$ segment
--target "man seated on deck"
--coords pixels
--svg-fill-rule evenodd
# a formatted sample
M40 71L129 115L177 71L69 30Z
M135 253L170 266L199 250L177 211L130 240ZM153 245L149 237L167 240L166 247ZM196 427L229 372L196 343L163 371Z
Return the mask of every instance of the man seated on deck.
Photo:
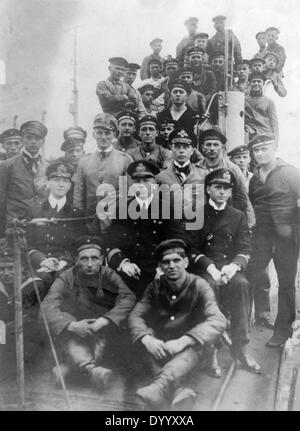
M113 376L111 368L113 357L117 358L121 348L123 362L126 348L126 338L123 325L135 303L135 296L117 274L112 269L103 266L104 250L100 238L96 237L85 236L78 239L76 246L76 265L61 274L52 285L49 292L42 303L51 333L64 355L64 362L62 369L65 376L71 371L76 371L83 375L92 385L101 390L108 388ZM55 379L58 384L58 369L53 369ZM109 368L105 367L105 360L109 364Z
M208 346L213 343L224 330L226 321L217 305L213 291L203 279L187 272L186 269L189 263L187 255L187 246L185 242L179 239L172 239L161 242L155 251L155 257L163 274L160 278L156 278L148 286L143 297L136 305L129 317L128 323L132 338L138 353L138 357L149 370L151 377L149 384L137 390L136 395L143 403L154 409L161 408L169 400L173 408L181 406L196 395L194 391L184 386L186 377L201 361Z

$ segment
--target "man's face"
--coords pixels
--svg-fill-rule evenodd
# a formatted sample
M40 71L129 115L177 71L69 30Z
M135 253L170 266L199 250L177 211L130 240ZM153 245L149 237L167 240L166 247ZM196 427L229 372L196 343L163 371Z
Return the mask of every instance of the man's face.
M269 45L271 45L275 43L277 41L278 37L278 36L276 31L268 31L266 34L266 40Z
M101 151L105 150L111 146L115 137L115 133L112 131L108 129L101 127L96 127L94 130L93 135L96 141L99 150Z
M145 178L135 178L133 183L131 187L131 190L134 194L136 196L142 200L147 200L153 193L155 186L157 183L155 178L151 177Z
M258 34L257 41L257 42L260 48L265 48L266 44L266 38L265 34L260 34L259 36Z
M84 151L83 144L76 144L78 145L74 145L73 147L66 151L65 152L66 157L73 166L77 166L79 161L82 157L84 155Z
M125 68L121 66L111 64L109 67L110 74L111 78L118 81L124 76Z
M196 53L189 56L189 64L194 67L199 67L202 63L203 58L203 54L199 52L199 53L196 54Z
M277 62L275 57L270 55L270 56L265 57L265 68L269 70L275 70L277 66Z
M256 79L252 79L250 83L251 89L254 93L259 93L263 91L263 87L264 83L263 79L257 78Z
M140 139L141 137L142 144L147 146L147 148L151 149L154 147L156 138L158 133L157 132L156 126L151 124L142 124L140 128L139 133Z
M130 84L128 85L132 85L134 82L136 78L137 74L137 72L135 71L125 71L124 76L124 82Z
M258 61L257 62L253 62L252 65L252 69L253 73L254 71L256 72L260 72L262 73L264 68L264 64L262 62Z
M227 201L231 195L231 188L227 185L215 183L215 184L208 185L206 189L209 196L216 204L220 205Z
M242 171L246 171L250 162L250 158L249 153L244 153L246 154L240 154L233 157L231 158L232 162L239 166Z
M242 65L240 65L237 69L237 74L240 80L247 80L249 75L249 66L244 64Z
M59 199L65 196L70 189L71 187L71 182L68 178L62 177L52 177L52 178L48 180L48 186L51 193L56 199Z
M224 70L225 62L225 58L222 56L218 57L217 57L212 60L212 68L216 71L222 71Z
M1 262L0 265L0 280L5 286L12 285L14 279L15 268L14 261L10 262Z
M127 138L132 137L135 131L135 124L132 120L128 119L122 119L124 120L120 120L118 126L119 132L119 136L122 137Z
M205 38L198 38L194 40L194 45L195 49L197 47L203 48L205 51L207 44L207 39Z
M151 77L155 78L159 78L161 75L161 68L158 64L152 63L151 65L150 63L149 69Z
M159 264L160 267L167 280L173 281L174 282L181 279L185 278L186 269L188 266L188 258L181 256L181 254L174 252L173 254L172 252L164 255L161 260Z
M169 64L171 65L167 65L166 69L166 73L168 77L172 77L173 74L177 71L178 71L178 65L176 64Z
M220 32L224 31L225 27L225 21L222 20L218 20L214 22L214 27L217 32Z
M154 96L154 92L150 90L149 91L145 91L142 96L142 101L145 107L149 107L153 101Z
M172 89L171 94L172 103L176 106L180 106L184 104L186 100L187 96L187 94L185 90L181 88L176 88L176 87Z
M20 140L12 138L12 139L7 140L3 145L3 147L7 154L7 157L10 158L20 154L23 144Z
M222 143L220 140L213 138L209 138L211 139L206 139L203 144L203 151L205 158L211 161L219 162L223 156L223 154L224 148Z
M186 24L186 25L189 35L195 35L197 31L197 25L198 25L195 21L191 21Z
M191 73L183 73L185 74L181 74L179 77L180 80L183 81L188 82L186 83L192 84L193 80L193 74Z
M81 273L92 276L93 275L98 274L101 266L103 262L103 258L99 249L92 248L90 249L81 250L78 255L77 260L77 264Z
M162 48L162 43L160 42L155 42L151 44L151 48L152 48L154 54L158 55L161 52Z
M36 156L39 152L45 140L38 135L30 133L25 133L22 138L22 142L26 151L28 151L32 156Z
M175 129L175 126L172 124L168 124L161 126L160 131L160 135L163 139L167 141L171 132Z
M193 153L193 149L192 145L190 145L183 143L173 143L171 148L172 152L173 160L174 160L181 165L182 165L188 161Z
M275 144L276 143L272 144L261 145L256 148L253 148L253 155L256 161L259 165L266 165L273 161L274 160L276 156L276 151Z

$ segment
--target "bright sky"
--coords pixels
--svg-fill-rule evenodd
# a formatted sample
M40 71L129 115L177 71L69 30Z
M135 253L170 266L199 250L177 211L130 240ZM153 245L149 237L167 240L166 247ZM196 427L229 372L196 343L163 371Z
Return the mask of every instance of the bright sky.
M132 0L86 0L82 3L82 10L74 26L78 26L78 63L79 115L80 124L89 132L88 149L93 150L93 140L91 136L91 126L93 118L100 108L95 92L96 82L107 78L107 59L112 56L122 56L131 62L141 63L144 56L150 54L149 41L155 37L161 37L164 41L162 55L175 54L175 47L187 31L183 23L188 16L197 16L199 20L198 31L206 31L212 36L215 32L210 19L217 14L225 14L228 18L227 27L233 29L241 42L244 58L251 58L258 50L255 38L257 32L271 26L277 26L281 30L279 42L286 48L287 60L284 71L285 75L285 83L288 93L286 98L276 98L276 105L280 122L280 153L290 158L292 153L299 152L300 160L300 100L300 59L299 55L300 37L300 2L295 0L212 0ZM68 112L69 104L72 100L73 34L71 29L65 33L52 73L52 96L47 107L47 120L59 133L55 138L49 153L54 154L60 146L62 129L71 125L72 119Z

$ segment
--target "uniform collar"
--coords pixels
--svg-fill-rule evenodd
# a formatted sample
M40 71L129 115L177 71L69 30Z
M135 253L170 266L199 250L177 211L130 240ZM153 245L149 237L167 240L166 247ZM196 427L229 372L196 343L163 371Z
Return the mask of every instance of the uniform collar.
M41 158L41 156L40 151L37 155L33 156L27 151L24 149L23 148L22 152L25 156L26 157L32 159L40 160Z
M141 209L145 208L147 211L152 201L154 196L153 193L145 200L143 200L136 196L135 197L135 198L137 201Z
M210 198L209 201L209 205L214 209L217 211L223 211L226 207L227 202L224 202L222 205L218 206L217 206L215 202Z
M55 209L56 207L57 211L59 211L63 208L67 201L66 196L63 197L59 199L55 198L50 192L49 198L48 196L48 201L51 207L54 209Z
M113 145L111 144L107 149L103 150L97 149L97 152L101 154L103 153L107 153L107 154L111 152L113 149Z

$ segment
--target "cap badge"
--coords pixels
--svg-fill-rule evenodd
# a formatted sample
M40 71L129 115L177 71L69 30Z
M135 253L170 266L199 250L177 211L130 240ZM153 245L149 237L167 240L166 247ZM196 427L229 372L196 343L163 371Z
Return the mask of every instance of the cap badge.
M223 179L225 179L229 181L231 180L231 177L229 171L225 171L223 174Z
M136 173L141 173L146 171L146 168L144 164L143 163L139 163L136 167Z

